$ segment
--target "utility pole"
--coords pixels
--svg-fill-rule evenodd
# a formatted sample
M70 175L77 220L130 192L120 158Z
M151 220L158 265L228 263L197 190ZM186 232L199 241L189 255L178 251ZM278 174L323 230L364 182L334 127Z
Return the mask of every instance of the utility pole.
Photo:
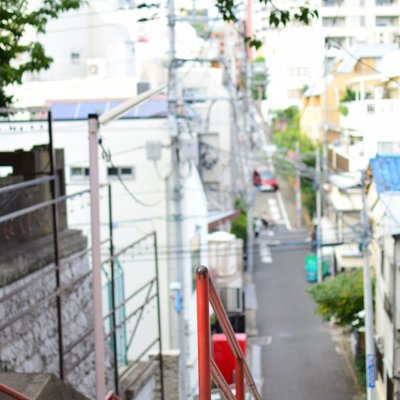
M178 85L176 59L176 35L175 28L176 24L175 7L174 0L168 0L168 20L170 39L170 58L168 82L168 93L169 115L172 145L171 148L172 153L173 183L173 194L176 243L176 253L177 278L180 285L179 293L181 303L176 310L178 314L178 339L180 354L179 362L180 380L180 400L186 399L187 390L186 385L187 378L186 357L185 320L185 278L183 253L182 198L182 184L180 174L180 135L178 121Z
M296 190L296 216L297 228L301 228L302 222L302 217L301 196L301 187L300 166L300 145L298 141L296 143L296 182L295 186Z
M322 273L322 265L321 242L322 237L321 232L321 176L321 172L320 153L318 147L316 150L316 212L317 216L316 239L316 245L317 261L318 265L317 268L318 278L318 282L322 282L323 278Z
M246 188L246 202L247 224L247 269L249 273L253 273L254 259L253 255L254 251L254 239L253 216L254 191L251 171L251 121L250 117L251 99L252 94L251 89L250 61L251 53L248 45L243 41L243 60L245 72L244 104L244 132L245 136L244 140L246 149L244 167L245 165L244 177ZM252 34L251 33L246 23L244 27L244 32L247 36ZM248 8L252 0L248 0ZM248 10L247 15L249 20L249 7Z
M96 400L104 400L106 394L105 387L104 348L103 316L102 301L101 264L100 220L99 189L98 143L99 122L97 114L91 114L88 116L89 130L89 150L90 172L90 188L91 210L91 226L92 254L92 285L93 297L94 327L95 361L96 391Z
M363 256L363 279L364 299L365 321L365 349L366 379L367 400L375 400L376 396L375 381L375 350L373 324L373 308L372 293L371 278L369 254L370 232L370 228L368 218L366 200L366 174L363 170L362 199L363 207L361 213L361 219L363 226L362 250Z
M325 51L324 66L324 83L325 91L323 109L323 129L324 133L323 144L323 169L324 181L327 177L328 173L328 153L327 149L328 145L329 118L329 114L328 110L329 106L328 80L328 68L327 51L327 47ZM328 46L327 42L324 46Z

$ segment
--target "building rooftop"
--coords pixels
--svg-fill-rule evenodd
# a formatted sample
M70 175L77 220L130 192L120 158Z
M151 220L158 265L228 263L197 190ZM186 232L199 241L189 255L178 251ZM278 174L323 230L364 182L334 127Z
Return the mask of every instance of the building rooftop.
M398 156L380 156L370 160L370 163L374 180L376 184L377 190L380 195L385 192L400 192L400 155Z
M384 55L394 51L399 47L393 44L376 44L360 43L353 46L349 49L348 53L344 53L343 59L340 65L337 70L337 73L352 73L356 65L360 59L365 58L382 58Z
M88 115L94 113L100 115L124 102L127 99L106 99L104 100L84 100L48 101L47 105L51 107L52 113L53 120L76 120L87 119ZM139 105L128 110L121 118L163 118L167 117L168 107L167 99L163 96L159 96L150 99Z

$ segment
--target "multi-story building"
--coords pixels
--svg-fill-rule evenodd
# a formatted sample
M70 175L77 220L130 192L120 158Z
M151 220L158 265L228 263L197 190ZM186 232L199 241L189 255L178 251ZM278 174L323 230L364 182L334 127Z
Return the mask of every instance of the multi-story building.
M400 370L400 350L399 346L400 314L399 268L400 262L399 258L400 244L400 187L399 183L400 169L400 156L388 156L384 157L377 157L371 160L371 167L372 183L369 188L368 199L369 212L373 227L371 244L372 258L375 268L375 331L377 370L377 400L391 400L397 397L400 389L398 382Z
M269 14L273 8L263 3L253 5L253 33L263 40L266 61L269 72L268 104L270 109L283 108L293 105L300 106L302 91L306 86L310 87L314 86L316 81L324 76L324 69L323 62L325 57L331 61L338 56L340 47L347 49L359 43L382 44L399 44L399 24L400 6L397 0L318 0L311 3L310 7L318 10L319 18L313 20L309 27L296 22L290 22L287 28L281 26L277 28L270 27L268 19ZM293 10L298 6L298 2L294 1L280 2L279 8ZM331 46L324 46L328 41Z
M395 45L383 45L379 44L373 45L363 44L359 44L350 48L348 53L344 53L341 58L337 58L329 74L323 79L318 79L315 84L307 89L304 94L304 102L301 114L301 125L302 131L316 141L322 143L325 139L325 134L328 143L332 143L340 138L343 126L341 116L345 113L342 103L346 98L346 88L347 82L353 79L369 79L375 72L379 66L383 56L396 49ZM363 123L361 119L359 123Z
M400 76L400 70L396 62L399 58L400 53L398 50L390 53L383 57L380 63L381 74L374 73L363 76L359 75L349 79L345 82L348 92L352 94L353 100L341 104L342 111L339 115L339 122L341 133L340 139L329 147L329 156L332 169L340 171L356 171L367 167L370 159L378 155L400 154L400 141L398 137L398 129L397 118L400 107L398 76Z
M400 5L397 0L323 0L313 3L319 12L320 18L318 23L322 25L323 33L324 37L337 43L341 46L347 48L358 43L398 43L399 39Z

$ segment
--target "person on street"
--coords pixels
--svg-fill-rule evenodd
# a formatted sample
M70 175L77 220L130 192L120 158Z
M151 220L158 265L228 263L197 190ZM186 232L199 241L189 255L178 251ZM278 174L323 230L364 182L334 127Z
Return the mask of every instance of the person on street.
M262 222L260 218L256 218L254 224L254 229L255 237L257 238L259 235L261 231L262 227Z

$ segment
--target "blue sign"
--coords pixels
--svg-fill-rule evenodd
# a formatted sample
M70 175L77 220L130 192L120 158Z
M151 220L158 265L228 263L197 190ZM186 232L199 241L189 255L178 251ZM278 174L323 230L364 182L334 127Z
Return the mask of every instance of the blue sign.
M375 359L374 354L368 354L367 357L367 378L368 388L375 388Z
M181 293L181 290L179 289L176 294L175 305L175 309L178 314L182 312L183 308L183 301Z

